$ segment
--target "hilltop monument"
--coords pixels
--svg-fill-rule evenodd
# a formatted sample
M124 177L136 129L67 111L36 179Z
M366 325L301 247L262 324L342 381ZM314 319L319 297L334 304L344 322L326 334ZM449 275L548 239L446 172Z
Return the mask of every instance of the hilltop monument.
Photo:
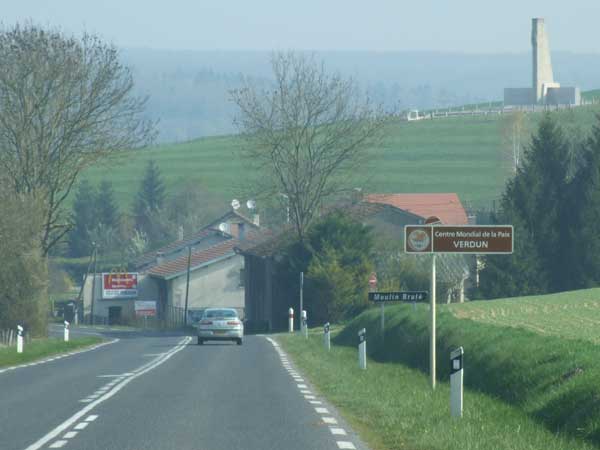
M582 102L579 88L575 87L561 87L559 83L554 80L548 36L546 32L545 22L543 18L532 18L532 25L531 41L532 45L532 68L533 82L531 88L506 88L504 91L504 106L554 105L578 105Z

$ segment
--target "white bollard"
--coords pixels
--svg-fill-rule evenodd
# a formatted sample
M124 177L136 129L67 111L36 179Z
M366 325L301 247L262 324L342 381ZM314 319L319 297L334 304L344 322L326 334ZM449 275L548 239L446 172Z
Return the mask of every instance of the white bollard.
M294 312L293 308L289 308L288 312L289 320L289 333L293 333L294 331Z
M329 351L330 351L331 347L330 340L330 326L329 322L324 325L324 341L325 349Z
M307 314L306 310L302 310L301 317L302 323L301 321L302 327L302 328L305 338L308 338L307 319Z
M22 353L23 351L23 327L19 325L17 327L17 353Z
M366 352L366 329L364 328L358 332L359 340L358 352L359 356L359 367L365 371L367 363Z
M451 352L450 359L451 357L450 394L450 403L451 415L454 417L462 417L463 413L463 357L464 351L462 347L461 347Z
M64 341L67 342L69 341L69 323L68 321L64 321Z

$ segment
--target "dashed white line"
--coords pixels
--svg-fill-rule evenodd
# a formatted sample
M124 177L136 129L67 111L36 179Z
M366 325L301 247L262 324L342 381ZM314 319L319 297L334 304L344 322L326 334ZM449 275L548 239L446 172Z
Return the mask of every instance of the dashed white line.
M320 407L316 407L315 410L317 413L322 414L330 414L327 408Z
M92 422L96 420L99 416L97 415L89 415L85 420L85 421L90 422Z
M313 395L304 395L305 399L310 400L315 400L316 397Z
M79 422L74 428L74 430L82 430L86 428L89 424L89 422Z
M58 440L49 446L49 448L60 448L64 446L68 441L66 440Z
M65 433L66 434L62 437L65 439L70 439L74 437L78 434L78 431L72 431Z
M344 441L336 441L337 444L339 449L356 449L356 448L352 442Z
M346 431L342 428L336 427L330 427L330 430L333 435L347 435Z
M305 384L299 384L296 386L300 389L306 389L307 387L307 385Z
M315 405L321 405L322 403L321 401L315 400L310 400L309 403Z
M335 418L331 417L323 417L321 418L324 423L331 424L337 424L337 420Z
M313 393L309 390L303 390L299 391L303 394L307 394L310 395Z

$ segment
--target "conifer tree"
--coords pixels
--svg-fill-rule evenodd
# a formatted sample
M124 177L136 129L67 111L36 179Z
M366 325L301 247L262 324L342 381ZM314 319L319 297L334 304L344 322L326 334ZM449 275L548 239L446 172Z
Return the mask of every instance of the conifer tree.
M91 236L90 234L97 224L97 217L95 204L96 196L96 192L92 185L84 178L79 185L74 201L72 215L73 227L69 234L69 251L71 256L77 257L89 255L92 249Z

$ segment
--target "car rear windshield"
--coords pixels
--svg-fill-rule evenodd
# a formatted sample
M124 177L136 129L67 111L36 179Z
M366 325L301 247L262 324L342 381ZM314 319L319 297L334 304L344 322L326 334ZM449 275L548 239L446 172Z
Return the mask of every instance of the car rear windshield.
M232 310L209 310L211 311L206 311L204 315L205 318L237 318L237 314L236 311Z

